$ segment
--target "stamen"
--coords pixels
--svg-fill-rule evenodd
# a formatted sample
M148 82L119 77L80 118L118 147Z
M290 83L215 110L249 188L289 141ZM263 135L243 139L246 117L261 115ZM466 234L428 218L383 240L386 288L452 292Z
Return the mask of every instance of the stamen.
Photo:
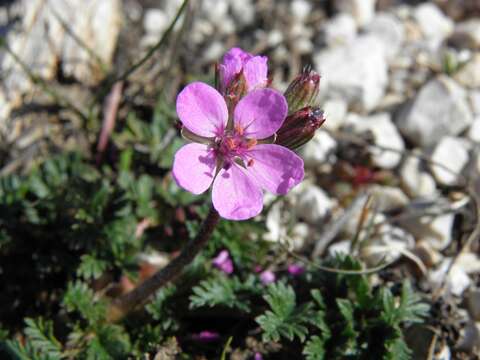
M237 145L234 139L232 138L227 138L225 141L226 145L229 150L231 150L235 149Z
M251 149L252 148L257 144L257 140L255 139L248 139L247 143L246 144L247 149Z
M244 130L241 126L240 124L236 124L235 126L235 130L237 134L241 136L242 134L243 136Z
M254 162L254 159L249 159L247 163L248 168L249 167L253 166Z

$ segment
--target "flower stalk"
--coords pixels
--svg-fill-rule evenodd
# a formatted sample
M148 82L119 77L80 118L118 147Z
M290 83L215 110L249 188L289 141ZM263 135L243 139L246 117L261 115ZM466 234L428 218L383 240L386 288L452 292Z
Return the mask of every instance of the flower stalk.
M156 291L181 275L186 267L190 264L207 243L219 220L219 214L212 206L196 237L190 240L178 256L171 261L167 266L158 271L130 292L113 301L107 310L107 322L117 322L123 318L137 307L145 304L148 300Z

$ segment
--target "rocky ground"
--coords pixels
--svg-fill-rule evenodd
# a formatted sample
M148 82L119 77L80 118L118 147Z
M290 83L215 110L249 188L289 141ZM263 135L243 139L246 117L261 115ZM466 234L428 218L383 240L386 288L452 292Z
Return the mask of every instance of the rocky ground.
M438 318L431 321L433 331L420 336L419 348L426 349L434 342L437 347L437 359L450 359L452 350L462 350L467 359L480 348L479 229L480 188L480 4L475 0L436 1L340 0L336 1L205 0L193 2L186 19L175 31L176 45L156 55L136 73L124 89L120 117L131 107L148 106L160 88L171 98L181 83L201 74L212 74L212 65L233 45L268 56L275 87L282 89L308 63L321 74L320 107L326 112L327 122L301 151L306 164L306 181L290 195L273 205L265 215L269 233L265 236L272 241L289 238L296 252L310 252L313 260L334 252L354 252L371 267L387 262L392 270L392 281L407 275L415 279L417 287L438 307ZM1 78L0 97L0 173L5 174L28 168L31 161L62 148L84 148L87 135L78 129L89 125L89 115L102 112L97 97L112 74L119 74L157 42L167 29L182 1L128 0L25 0L12 1L0 8L0 35L6 36L9 52L0 49Z

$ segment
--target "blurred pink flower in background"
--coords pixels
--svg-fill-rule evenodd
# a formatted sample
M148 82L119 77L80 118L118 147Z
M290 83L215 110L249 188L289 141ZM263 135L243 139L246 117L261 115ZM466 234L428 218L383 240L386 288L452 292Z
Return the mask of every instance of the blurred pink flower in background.
M212 260L212 264L216 267L222 271L227 274L231 274L232 273L234 269L232 260L230 258L229 253L227 250L223 250Z
M260 273L260 279L263 284L269 284L275 282L276 278L276 275L270 270L264 270L264 271Z
M212 342L218 340L220 337L218 332L211 331L207 330L204 330L199 333L195 334L192 335L192 339L196 341L203 342Z
M297 264L290 264L288 267L288 273L294 276L297 276L302 274L305 272L305 268L301 265Z

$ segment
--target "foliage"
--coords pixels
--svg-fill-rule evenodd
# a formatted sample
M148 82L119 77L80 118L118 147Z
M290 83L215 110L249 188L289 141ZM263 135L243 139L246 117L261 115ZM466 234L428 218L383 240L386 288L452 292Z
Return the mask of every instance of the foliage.
M190 308L194 309L199 307L206 306L212 307L217 306L225 306L231 308L235 308L241 311L248 313L250 312L250 301L248 297L241 298L241 291L251 296L257 288L257 282L254 276L248 276L244 282L236 276L232 277L228 277L221 274L218 276L214 276L200 282L200 284L192 289L192 294L190 297Z
M267 293L264 297L265 301L269 304L271 310L267 310L265 314L255 318L260 325L263 331L263 341L279 341L281 336L289 340L293 340L294 337L298 337L303 343L308 332L307 325L310 319L311 313L311 304L307 303L297 307L296 304L296 296L293 288L281 283L270 285Z

